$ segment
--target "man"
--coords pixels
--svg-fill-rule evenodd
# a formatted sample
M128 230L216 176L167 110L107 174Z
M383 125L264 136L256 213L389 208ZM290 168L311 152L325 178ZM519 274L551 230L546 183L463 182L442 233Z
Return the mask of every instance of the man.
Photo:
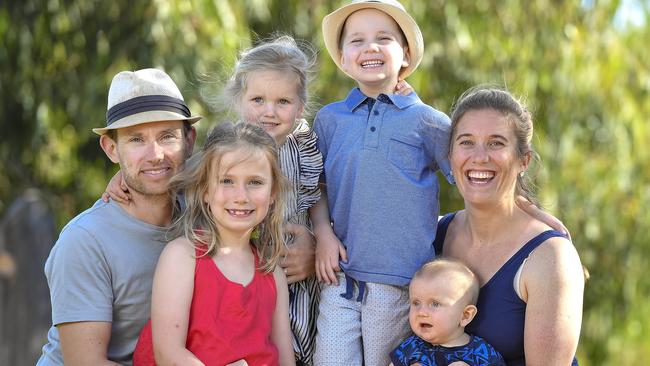
M169 179L183 167L184 162L191 154L196 135L193 125L201 116L192 116L178 88L167 74L157 69L145 69L133 72L120 72L112 80L108 97L107 127L93 129L100 137L100 145L110 160L118 164L131 194L131 200L127 203L97 201L93 206L70 221L62 231L45 264L45 271L51 295L53 325L48 333L48 342L37 365L90 365L131 364L133 351L141 329L150 316L150 299L153 274L160 253L168 240L165 236L166 228L171 224L174 205L168 187Z

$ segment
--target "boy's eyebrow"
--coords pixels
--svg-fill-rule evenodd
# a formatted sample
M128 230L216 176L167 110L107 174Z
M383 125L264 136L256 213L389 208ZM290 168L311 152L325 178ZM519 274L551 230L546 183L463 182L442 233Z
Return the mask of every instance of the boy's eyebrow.
M361 32L348 33L346 32L347 33L343 35L342 39L344 39L348 37L363 35L363 33Z

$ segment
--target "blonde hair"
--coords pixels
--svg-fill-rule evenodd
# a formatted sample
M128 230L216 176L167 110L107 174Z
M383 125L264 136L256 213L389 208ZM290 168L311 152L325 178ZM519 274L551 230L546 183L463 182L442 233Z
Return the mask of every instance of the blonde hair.
M476 305L480 289L479 281L475 274L463 263L459 260L448 257L437 257L433 260L426 263L417 271L413 277L413 280L418 279L422 279L429 280L452 273L459 278L461 283L465 284L466 290L470 295L468 305ZM447 280L451 280L449 277Z
M186 205L185 209L171 227L170 232L174 237L185 236L198 250L205 250L204 255L213 256L222 244L216 223L204 198L209 187L209 180L214 178L215 174L214 170L219 170L219 165L224 154L242 148L249 149L251 153L261 151L270 163L272 175L272 193L273 201L266 216L256 229L259 234L251 236L251 244L256 248L260 261L259 268L267 273L272 271L277 263L284 243L283 228L287 194L289 183L279 168L275 140L259 127L251 124L226 122L218 125L210 132L201 150L189 159L184 170L173 178L170 183L171 192L183 192Z
M234 106L239 110L241 106L241 99L246 91L249 73L260 71L274 71L286 74L292 73L296 76L298 93L302 105L306 114L311 111L307 86L311 78L311 73L316 63L316 52L313 46L306 42L299 43L292 37L288 35L281 35L261 43L254 47L242 51L235 65L233 73L227 83L222 96L222 104Z

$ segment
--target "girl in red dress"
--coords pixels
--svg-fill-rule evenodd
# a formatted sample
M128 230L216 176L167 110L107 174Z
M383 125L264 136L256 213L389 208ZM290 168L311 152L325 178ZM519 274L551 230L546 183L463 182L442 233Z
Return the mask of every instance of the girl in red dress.
M172 181L172 192L184 192L186 208L171 229L176 239L167 244L158 262L153 283L151 322L143 329L134 354L134 365L172 364L195 365L295 365L288 315L288 293L285 275L277 266L283 244L282 226L288 182L278 167L276 145L273 139L259 127L248 124L222 123L212 130L201 151L189 160L184 171Z

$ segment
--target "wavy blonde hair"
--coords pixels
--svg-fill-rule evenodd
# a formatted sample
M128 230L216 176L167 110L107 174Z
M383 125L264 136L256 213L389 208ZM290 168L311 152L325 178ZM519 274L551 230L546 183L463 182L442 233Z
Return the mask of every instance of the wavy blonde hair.
M251 124L223 122L212 129L201 150L189 159L184 170L173 178L170 183L170 190L184 195L186 208L174 222L169 233L174 237L184 236L198 249L207 250L203 255L213 256L222 244L216 223L204 198L209 186L209 179L215 178L215 170L218 171L223 154L242 148L247 149L252 153L261 151L270 163L272 175L272 195L273 199L266 216L256 229L257 234L251 236L251 243L256 249L260 260L259 269L267 273L272 272L278 262L284 241L283 228L287 194L289 183L279 168L277 147L273 138L259 127Z

